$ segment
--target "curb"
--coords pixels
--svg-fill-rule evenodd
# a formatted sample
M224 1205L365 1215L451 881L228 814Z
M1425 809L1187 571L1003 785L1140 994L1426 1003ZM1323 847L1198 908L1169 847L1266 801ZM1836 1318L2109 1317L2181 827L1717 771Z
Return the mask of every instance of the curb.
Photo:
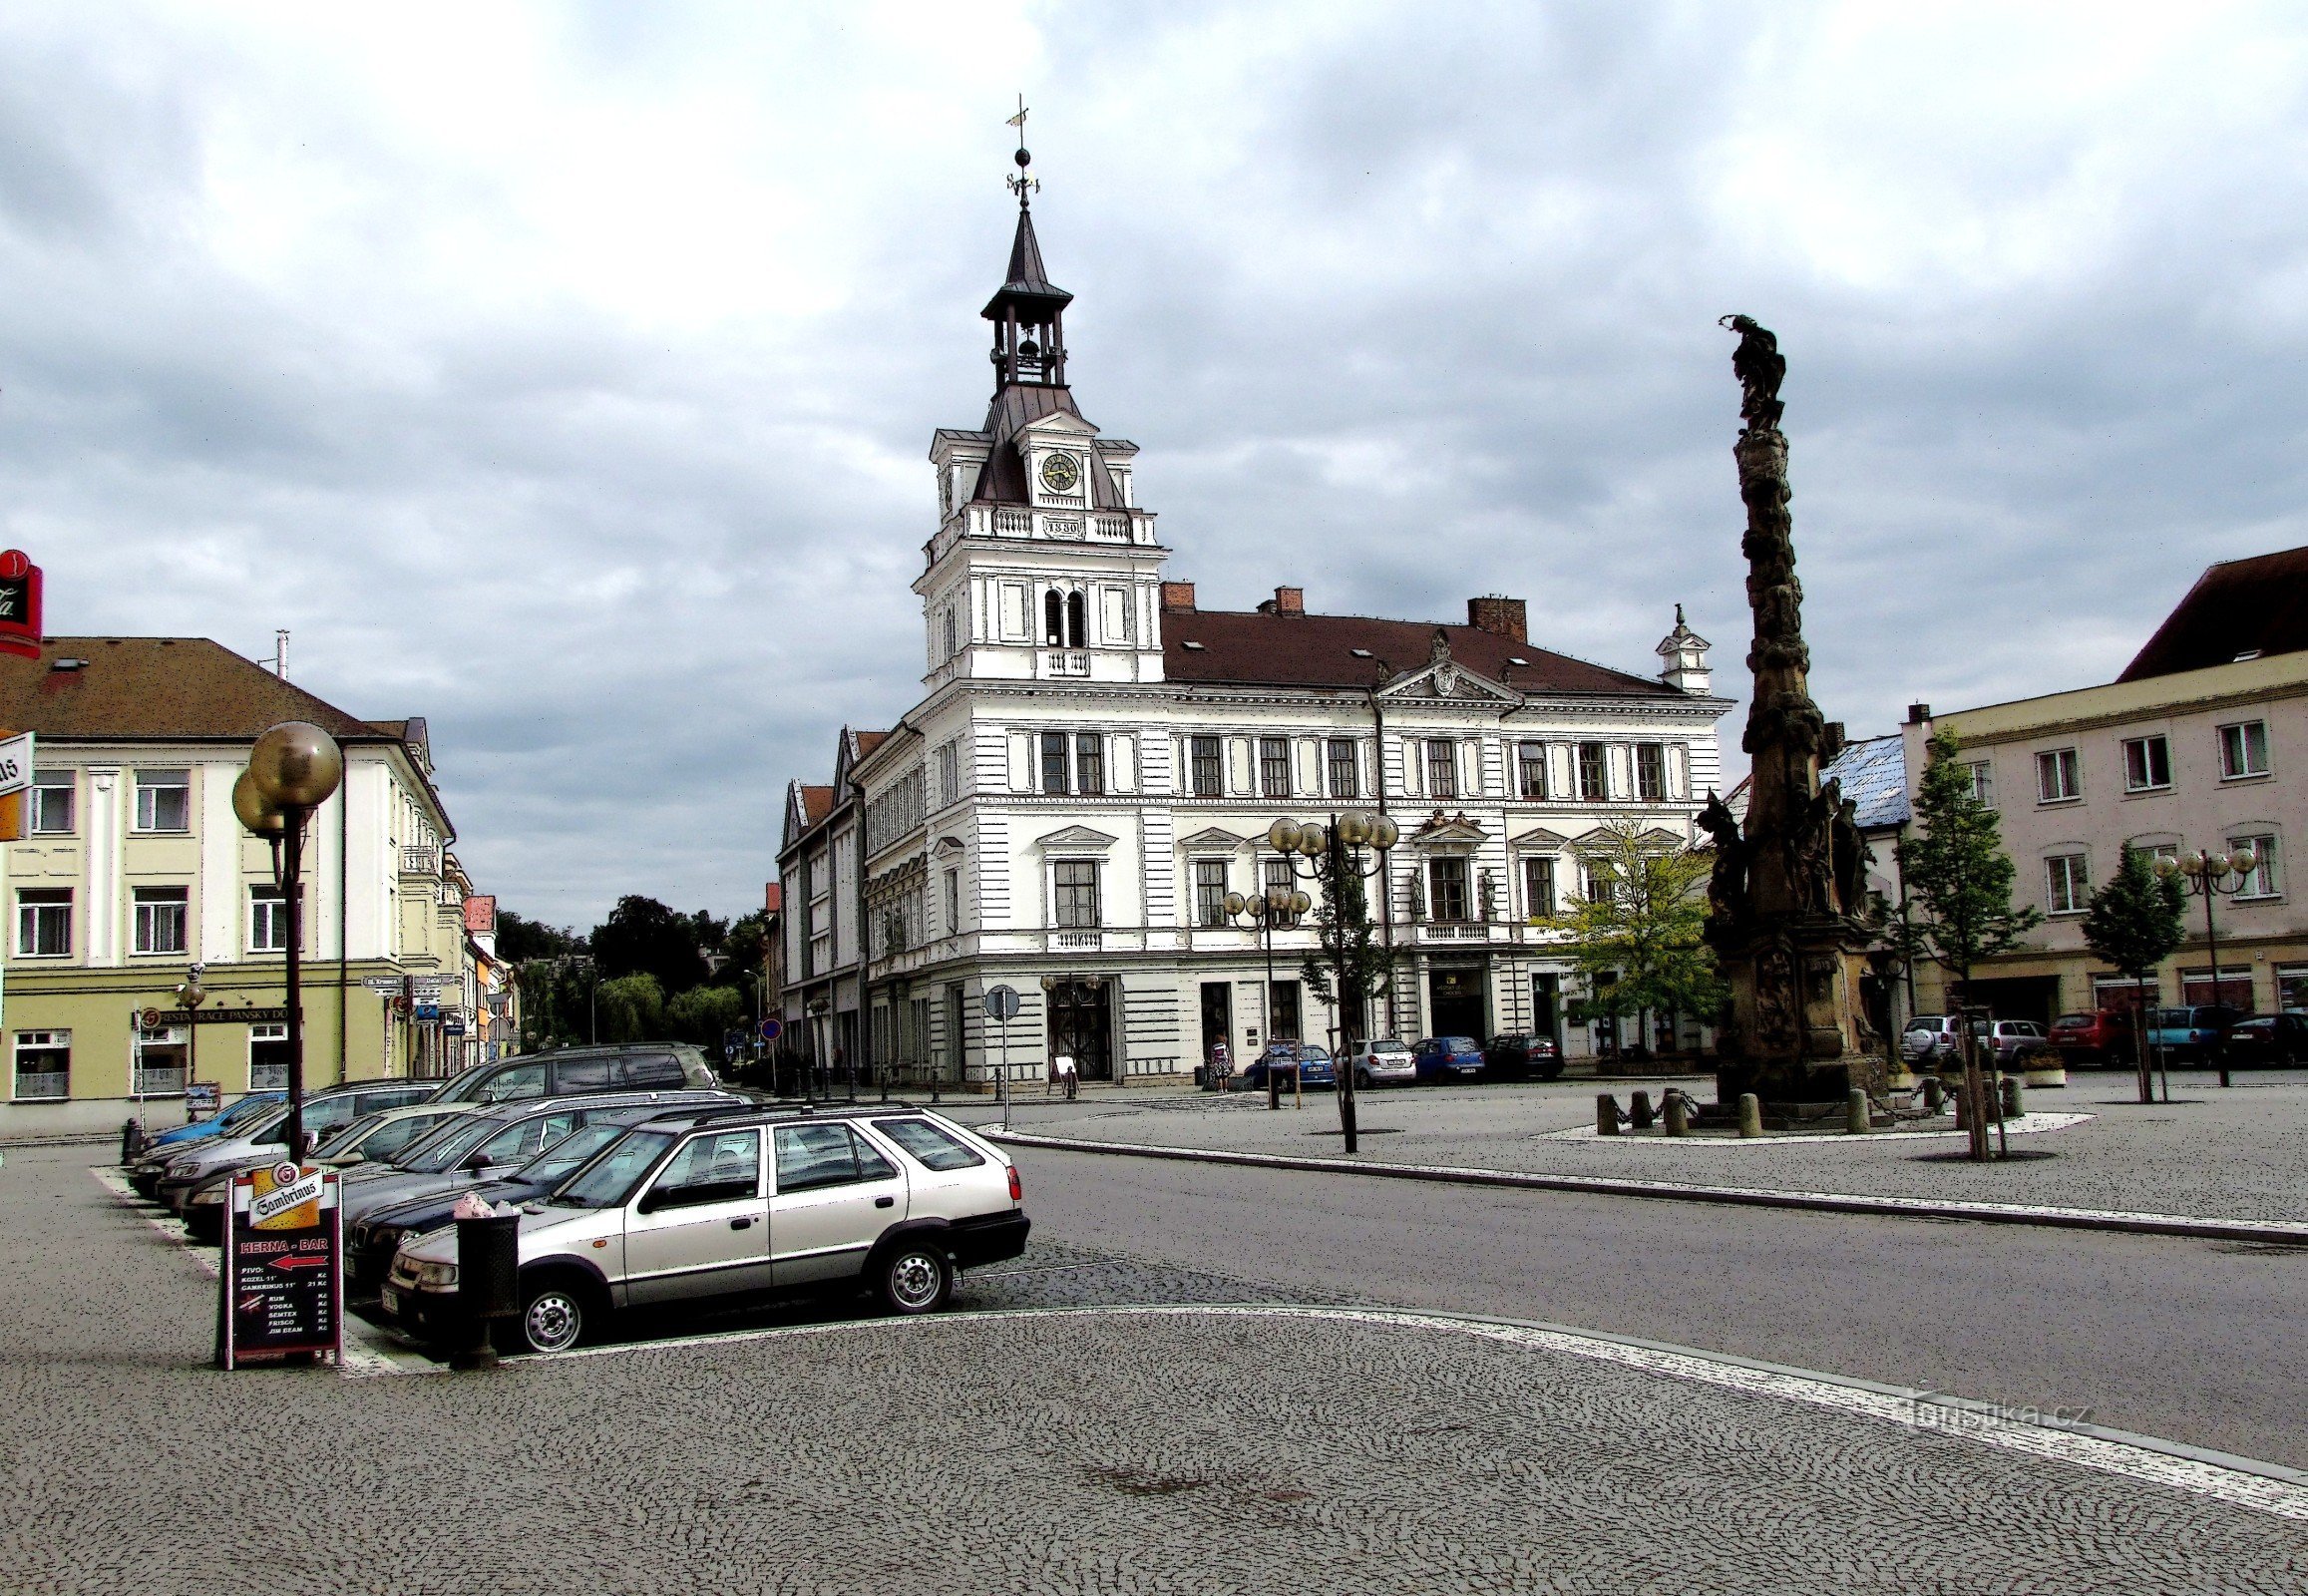
M1718 1186L1587 1176L1501 1171L1445 1166L1381 1163L1097 1141L988 1129L976 1132L997 1143L1097 1155L1135 1157L1473 1186L1486 1186L1886 1217L1958 1221L2308 1246L2308 1222L2225 1220L2192 1216L2044 1207L1987 1202L1929 1200Z

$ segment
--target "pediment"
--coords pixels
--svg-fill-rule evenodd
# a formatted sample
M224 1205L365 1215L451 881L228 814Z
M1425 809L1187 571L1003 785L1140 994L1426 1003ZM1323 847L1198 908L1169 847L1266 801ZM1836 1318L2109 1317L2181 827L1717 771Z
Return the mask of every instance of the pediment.
M1017 435L1023 437L1037 437L1060 434L1083 438L1094 437L1099 429L1080 417L1059 409L1017 428Z
M1238 836L1218 827L1211 827L1179 840L1178 846L1183 849L1235 851L1249 839Z
M1563 836L1543 827L1535 827L1512 839L1513 846L1525 849L1546 849L1563 847L1567 840Z
M1679 849L1685 846L1685 839L1663 828L1653 827L1639 834L1635 840L1643 846L1673 849Z
M1412 831L1409 840L1420 846L1474 846L1486 841L1488 835L1480 825L1462 812L1447 816L1437 809Z
M1605 826L1597 826L1573 839L1573 846L1583 850L1606 850L1616 847L1622 840L1622 835Z
M942 858L962 852L964 848L963 842L959 837L947 836L939 839L933 844L932 852Z
M1037 839L1034 846L1045 851L1056 849L1102 851L1111 847L1117 840L1114 836L1100 832L1088 827L1076 825L1067 827Z
M1377 697L1390 701L1436 701L1506 705L1522 703L1521 695L1452 661L1438 661L1396 678L1378 690Z

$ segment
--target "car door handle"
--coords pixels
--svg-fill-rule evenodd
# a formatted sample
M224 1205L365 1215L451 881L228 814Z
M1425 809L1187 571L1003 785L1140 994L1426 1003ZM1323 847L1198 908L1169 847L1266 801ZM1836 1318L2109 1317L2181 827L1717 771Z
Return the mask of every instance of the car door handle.
M736 1231L743 1230L751 1227L754 1222L752 1216L731 1218L728 1223L731 1230Z
M885 1195L875 1198L874 1206L878 1208L889 1208L894 1206L894 1196Z

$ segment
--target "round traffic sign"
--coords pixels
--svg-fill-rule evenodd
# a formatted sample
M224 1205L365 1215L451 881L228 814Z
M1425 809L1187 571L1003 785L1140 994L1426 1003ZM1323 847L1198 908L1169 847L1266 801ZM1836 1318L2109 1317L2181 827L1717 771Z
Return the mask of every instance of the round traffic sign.
M766 1017L759 1022L759 1034L764 1042L774 1042L782 1033L783 1028L782 1021L775 1017Z
M1008 985L998 985L985 992L983 1002L984 1010L990 1017L1006 1021L1018 1014L1020 1004L1018 994Z

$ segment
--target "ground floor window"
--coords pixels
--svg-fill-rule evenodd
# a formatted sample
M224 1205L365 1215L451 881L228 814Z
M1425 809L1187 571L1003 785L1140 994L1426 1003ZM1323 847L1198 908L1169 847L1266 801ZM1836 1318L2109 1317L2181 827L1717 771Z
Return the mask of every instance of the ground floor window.
M2121 977L2095 977L2093 983L2095 1008L2104 1011L2135 1011L2141 1007L2158 1005L2159 999L2156 982L2151 981L2142 985Z
M166 1095L183 1093L188 1075L190 1026L164 1026L138 1029L135 1046L133 1093L139 1095Z
M2241 967L2228 967L2218 971L2216 982L2210 969L2182 971L2182 1002L2189 1005L2222 1003L2247 1013L2254 1011L2250 971Z
M2279 1008L2285 1010L2308 1009L2308 966L2278 966L2274 972Z
M19 1101L63 1100L69 1096L71 1031L67 1030L18 1031L14 1035L14 1070L13 1097Z
M248 1081L250 1091L286 1090L288 1071L288 1050L287 1027L284 1023L249 1025Z

